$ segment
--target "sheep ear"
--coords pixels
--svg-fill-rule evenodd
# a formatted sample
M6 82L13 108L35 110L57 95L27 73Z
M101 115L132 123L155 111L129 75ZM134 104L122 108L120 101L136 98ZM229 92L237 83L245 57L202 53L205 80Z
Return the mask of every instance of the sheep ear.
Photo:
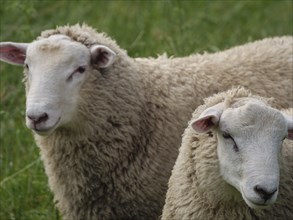
M205 133L209 131L213 128L218 125L219 121L223 111L223 105L224 104L220 103L203 111L199 118L191 122L191 125L194 130L200 133Z
M91 47L90 51L91 53L91 57L92 63L95 67L100 68L106 68L110 66L114 62L116 55L116 53L109 48L105 46L101 45L96 45L92 47Z
M5 42L1 42L0 45L0 60L15 65L23 65L26 57L26 51L29 44L30 43L23 43Z
M291 140L293 140L293 117L292 115L288 115L284 113L283 114L283 115L285 118L287 122L288 132L287 138Z

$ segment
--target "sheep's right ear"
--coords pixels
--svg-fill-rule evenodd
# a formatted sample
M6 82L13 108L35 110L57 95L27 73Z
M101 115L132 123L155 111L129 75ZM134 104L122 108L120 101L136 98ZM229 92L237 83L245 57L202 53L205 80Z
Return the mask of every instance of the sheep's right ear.
M16 65L23 65L26 57L26 51L29 44L30 43L23 43L5 42L1 42L0 45L0 60L1 60L8 63Z
M195 120L191 122L191 127L196 131L200 133L204 133L208 132L213 128L218 125L220 118L223 112L223 105L224 104L220 103L203 111L201 115Z
M283 113L283 115L285 118L287 122L287 127L288 127L287 129L288 133L287 138L291 140L293 140L293 116L291 115L290 115Z
M101 45L94 45L96 46L92 46L90 50L92 63L95 67L100 68L106 68L113 64L114 61L116 56L116 53L109 48L105 46Z

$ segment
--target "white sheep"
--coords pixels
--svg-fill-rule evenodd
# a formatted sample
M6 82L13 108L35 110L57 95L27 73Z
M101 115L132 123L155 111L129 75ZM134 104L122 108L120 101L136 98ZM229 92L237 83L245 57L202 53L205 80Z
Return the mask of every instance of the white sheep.
M261 95L269 94L278 98L278 106L287 107L292 105L292 68L292 37L271 38L230 49L226 51L213 54L193 55L183 58L169 58L162 56L157 59L149 58L132 58L110 38L85 25L59 27L43 32L39 38L31 43L22 43L4 42L0 44L0 59L8 63L25 65L26 105L26 125L34 131L34 136L39 147L51 190L64 219L156 219L161 213L163 206L169 178L177 156L182 132L192 111L200 104L203 97L228 89L232 85L241 85L246 86Z
M265 99L252 95L249 91L242 88L237 88L218 94L206 99L204 104L196 109L190 122L184 133L181 148L171 176L162 217L163 220L194 220L203 219L207 220L222 219L293 219L293 146L292 141L286 140L282 143L285 138L293 140L293 109L291 109L291 116L269 106Z

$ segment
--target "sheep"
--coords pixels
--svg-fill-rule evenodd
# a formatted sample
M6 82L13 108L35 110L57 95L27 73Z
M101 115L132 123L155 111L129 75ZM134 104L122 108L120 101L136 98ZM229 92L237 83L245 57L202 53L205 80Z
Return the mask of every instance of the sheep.
M255 96L248 90L241 88L235 88L228 91L220 93L205 99L204 103L195 110L187 128L184 133L179 155L177 159L169 181L169 186L163 211L162 220L168 220L229 219L293 219L293 148L292 141L287 140L283 141L286 137L293 141L293 107L285 113L270 106L271 100Z
M50 187L54 195L54 200L64 219L157 219L162 213L169 178L177 156L182 132L193 110L202 102L202 98L216 92L228 89L233 84L246 86L261 95L268 94L278 97L278 106L287 107L292 105L292 83L287 79L292 78L292 37L269 38L212 54L197 54L182 58L171 58L163 55L156 58L132 58L109 37L103 33L99 33L88 25L71 25L43 31L37 39L31 43L4 42L0 44L0 59L11 64L24 65L24 79L26 90L26 126L32 130L42 158Z

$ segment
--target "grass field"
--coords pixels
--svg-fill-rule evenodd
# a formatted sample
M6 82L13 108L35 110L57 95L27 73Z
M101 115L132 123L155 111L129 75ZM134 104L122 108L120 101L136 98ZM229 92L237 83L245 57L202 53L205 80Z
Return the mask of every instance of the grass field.
M22 0L0 0L0 41L30 42L43 30L66 24L85 23L107 33L116 40L121 47L127 49L130 56L154 56L165 52L169 55L182 56L197 52L207 51L211 52L221 50L235 45L270 36L283 35L292 35L292 1L273 0L259 1L140 1L64 1L50 0L44 1ZM22 83L22 68L0 63L0 201L0 220L51 220L60 219L52 201L53 197L47 185L47 178L44 173L43 165L39 158L39 151L33 140L31 133L25 126L25 100L24 87Z

